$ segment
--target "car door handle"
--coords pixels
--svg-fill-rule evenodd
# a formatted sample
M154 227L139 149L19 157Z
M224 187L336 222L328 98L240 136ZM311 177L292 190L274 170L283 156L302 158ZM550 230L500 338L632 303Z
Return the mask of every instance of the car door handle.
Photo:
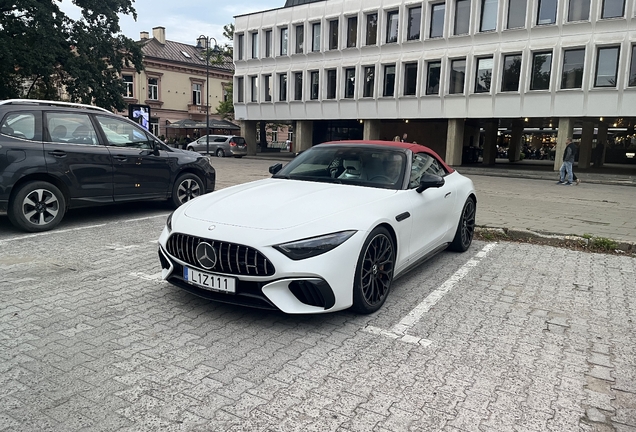
M395 218L397 222L400 222L410 217L411 216L409 212L405 212L396 216Z
M125 162L127 159L127 157L122 155L114 155L113 158L118 161L123 162Z
M451 192L447 192L449 193L446 193L445 198L448 198L451 194Z
M51 155L57 158L63 158L67 156L67 154L65 151L59 150L55 150L53 151L47 152Z

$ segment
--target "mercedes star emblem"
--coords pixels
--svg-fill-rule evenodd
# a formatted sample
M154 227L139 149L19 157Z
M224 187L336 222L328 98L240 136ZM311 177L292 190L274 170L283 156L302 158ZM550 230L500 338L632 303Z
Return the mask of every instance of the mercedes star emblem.
M217 253L213 246L206 242L201 242L197 247L195 252L197 260L202 267L208 270L213 269L216 264L217 260Z

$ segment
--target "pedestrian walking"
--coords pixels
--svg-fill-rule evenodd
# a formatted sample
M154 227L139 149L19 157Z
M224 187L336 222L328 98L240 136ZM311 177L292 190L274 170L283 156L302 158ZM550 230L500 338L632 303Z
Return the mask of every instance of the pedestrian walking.
M404 133L402 137L401 142L407 142L408 135L406 134L408 133Z
M557 184L572 185L574 180L573 173L573 164L575 160L576 156L578 152L578 142L574 143L571 138L567 138L566 143L567 145L563 157L563 162L559 172L560 172L560 178ZM577 184L581 181L577 178ZM566 179L566 173L567 175L567 182Z

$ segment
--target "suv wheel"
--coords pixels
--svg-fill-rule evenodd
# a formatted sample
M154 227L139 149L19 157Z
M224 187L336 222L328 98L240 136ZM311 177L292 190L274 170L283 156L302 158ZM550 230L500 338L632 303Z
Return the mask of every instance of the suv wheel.
M190 173L186 173L178 177L174 184L171 201L174 208L176 208L185 203L205 193L203 182L198 176Z
M11 222L17 227L29 232L38 232L50 230L60 223L64 215L66 208L65 198L61 191L54 185L43 181L33 181L25 184L18 189L10 204L8 215Z
M225 153L223 149L218 149L216 152L216 156L221 158L225 156Z

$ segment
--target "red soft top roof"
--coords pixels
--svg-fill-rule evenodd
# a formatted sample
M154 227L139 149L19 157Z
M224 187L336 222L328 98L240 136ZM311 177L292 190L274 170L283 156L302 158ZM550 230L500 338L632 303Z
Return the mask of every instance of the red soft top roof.
M444 160L433 150L423 145L414 143L392 141L370 140L345 140L341 141L333 141L322 143L323 144L346 144L379 145L389 147L408 149L415 153L426 153L435 157L448 171L450 173L454 172L455 170L446 164Z

